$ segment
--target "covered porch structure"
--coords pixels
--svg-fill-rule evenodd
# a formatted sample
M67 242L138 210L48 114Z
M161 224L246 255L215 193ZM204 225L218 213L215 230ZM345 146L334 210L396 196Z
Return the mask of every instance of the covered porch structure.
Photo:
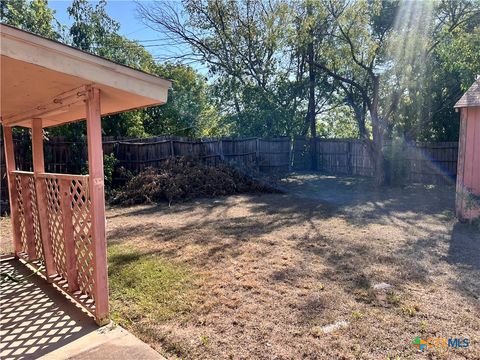
M97 324L103 325L109 322L107 264L106 251L104 185L101 116L166 103L170 81L121 65L57 42L8 26L1 24L1 122L3 131L13 239L14 257L34 268L54 287L66 293L93 315ZM88 150L88 175L46 173L44 163L44 129L75 121L86 121ZM31 129L33 172L18 171L16 167L12 131L17 126Z

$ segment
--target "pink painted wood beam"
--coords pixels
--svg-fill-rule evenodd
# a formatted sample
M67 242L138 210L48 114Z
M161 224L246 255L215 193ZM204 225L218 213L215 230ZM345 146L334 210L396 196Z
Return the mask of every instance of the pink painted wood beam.
M465 159L466 141L467 109L461 109L460 116L460 126L459 135L458 154L457 169L456 192L456 216L460 219L464 219L464 205L465 201L464 194L464 165Z
M38 258L36 253L35 246L35 235L34 224L31 189L29 185L29 178L26 176L21 176L21 183L23 203L24 217L24 224L26 239L28 259L30 260L34 260Z
M89 188L91 203L90 209L91 213L92 225L91 232L93 240L93 251L95 267L94 270L94 277L95 309L96 321L99 325L103 325L109 322L108 286L107 267L107 255L106 250L107 246L105 234L105 213L104 190L103 156L102 143L100 97L100 90L92 87L88 89L86 105L88 155L89 177Z
M480 195L480 107L476 106L461 108L460 119L460 125L459 146L457 167L456 202L456 211L457 217L461 220L471 220L480 216L480 210L474 206L468 198L470 193L476 195Z
M45 173L44 160L43 136L42 119L38 118L34 118L32 121L32 148L33 166L36 192L37 206L39 218L40 232L48 283L53 281L53 276L57 274L57 270L55 265L48 221L46 187L45 179L38 177L38 173Z
M4 144L7 178L8 185L10 212L12 229L13 239L12 238L15 254L17 255L22 251L20 225L20 221L18 213L18 193L16 189L14 176L10 173L16 170L16 167L14 153L14 148L12 132L12 128L7 126L3 126Z

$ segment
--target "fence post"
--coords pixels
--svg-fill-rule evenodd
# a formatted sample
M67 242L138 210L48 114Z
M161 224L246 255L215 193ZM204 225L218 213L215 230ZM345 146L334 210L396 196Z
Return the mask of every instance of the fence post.
M175 156L175 152L174 148L173 139L171 139L170 142L170 147L171 157L174 157Z
M310 141L310 154L311 170L314 171L318 171L319 169L317 149L317 139L316 137L312 137Z
M259 145L260 139L258 138L256 138L256 149L255 153L257 168L260 169L260 143Z
M289 146L289 154L288 171L290 172L292 168L293 160L293 141L291 137L288 138Z
M353 171L352 156L352 141L354 141L350 139L348 140L347 141L347 171L348 175L353 175Z
M223 144L223 140L221 137L219 140L219 148L220 160L223 162L225 158L224 159Z

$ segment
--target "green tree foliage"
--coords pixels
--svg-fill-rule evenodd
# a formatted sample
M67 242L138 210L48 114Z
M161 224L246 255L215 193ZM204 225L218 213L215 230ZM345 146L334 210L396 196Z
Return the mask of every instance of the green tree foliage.
M459 121L453 107L460 96L466 91L480 71L480 2L459 1L450 3L446 2L440 2L435 10L436 16L442 20L437 26L432 36L429 54L425 60L421 75L408 88L407 96L403 97L399 111L395 115L394 123L398 133L407 139L427 141L452 141L458 138Z
M304 119L304 108L301 97L303 87L297 86L302 76L291 76L299 67L298 58L284 50L288 47L288 34L291 24L288 5L282 2L238 1L209 1L187 0L182 3L188 17L183 16L175 3L159 3L152 6L141 6L141 13L150 24L162 31L167 31L170 41L187 43L192 49L191 57L207 65L212 79L213 93L218 100L218 106L225 118L224 122L233 134L242 135L292 135L302 130Z
M208 100L206 80L190 67L182 64L169 64L161 65L156 63L152 55L141 45L118 34L120 25L108 15L105 8L106 0L99 1L95 6L85 0L74 0L68 10L74 21L70 29L70 33L73 45L122 64L155 74L173 81L172 88L169 92L169 98L166 105L109 116L104 119L103 128L105 135L143 137L150 135L167 135L198 136L204 131L201 127L203 111L209 110L212 114L213 109Z
M137 42L130 40L119 34L120 24L109 16L106 9L106 0L101 0L95 3L85 0L73 0L67 11L72 21L71 27L66 28L61 26L54 17L54 12L49 8L47 0L6 0L0 2L1 6L2 22L51 38L60 40L80 49L109 59L118 63L173 80L173 84L167 105L143 110L137 110L105 117L102 122L103 135L119 137L124 136L143 137L151 135L172 134L190 136L212 136L221 134L224 129L221 125L216 107L209 101L207 81L190 67L180 64L159 65L148 51ZM49 130L48 136L63 136L66 140L75 141L85 140L86 126L82 121Z
M118 63L142 70L151 72L155 71L155 62L151 54L142 46L136 42L129 40L123 36L119 35L120 24L109 16L106 10L106 0L101 0L95 5L86 0L74 0L68 9L68 13L73 21L69 30L70 44L80 49L109 59Z
M358 127L351 107L347 105L342 105L331 110L320 116L317 122L317 132L319 137L330 139L338 139L342 138L351 139L356 139L360 138Z
M154 64L150 69L151 72L161 77L172 80L172 87L169 91L167 104L105 117L102 127L106 135L119 137L124 136L143 137L157 135L171 135L197 137L208 136L216 136L225 134L224 128L221 124L222 118L218 116L218 111L210 100L208 87L205 79L199 73L189 66L180 64L172 64L158 65Z
M6 24L14 26L49 38L58 40L61 37L59 32L60 26L54 16L54 11L49 8L47 0L34 0L30 1L20 0L2 0L0 3L0 11L1 21Z
M206 112L209 112L213 122L214 113L215 113L213 106L209 101L209 96L205 78L189 66L177 64L166 64L157 66L155 73L164 78L172 79L173 83L172 88L169 92L169 96L167 104L159 107L155 107L145 110L146 117L144 123L146 131L151 134L165 134L196 137L206 135L204 125L212 126L209 135L216 135L217 131L214 131L215 124L204 123Z
M109 59L124 65L135 67L142 70L151 70L154 64L152 56L142 47L136 43L128 40L118 34L120 27L119 23L110 17L106 11L106 0L101 0L95 5L86 0L73 0L67 11L73 22L69 30L69 40L72 45L80 49ZM102 122L102 128L105 135L114 136L129 136L140 137L146 135L143 125L143 111L132 111L125 113L106 117ZM61 134L65 133L75 138L83 137L85 133L85 124L72 124L58 130Z
M69 15L73 21L69 31L72 44L82 50L94 52L109 51L104 47L109 41L111 36L120 30L120 24L108 16L105 8L106 4L106 0L100 0L95 6L87 0L74 0L67 10Z
M213 78L216 97L221 100L221 110L233 133L244 135L315 135L320 123L324 134L326 122L336 129L345 129L339 136L348 136L355 133L362 138L372 140L370 150L379 183L383 181L383 146L385 138L401 136L410 140L431 139L441 140L455 138L458 126L452 108L462 89L471 84L478 69L478 34L480 1L476 0L401 1L397 0L307 0L291 2L280 0L266 2L246 0L184 0L182 8L172 4L159 3L152 6L142 6L142 14L150 25L168 34L169 39L189 45L192 51L190 55L206 64ZM353 132L350 125L353 116L358 130ZM342 104L351 108L350 112L340 111ZM328 116L321 114L325 108L330 110ZM334 122L344 122L346 126L340 126ZM332 114L339 117L332 121Z
M158 29L167 46L183 43L183 52L166 64L158 64L143 46L120 35L118 22L108 16L104 0L94 3L83 0L74 0L68 10L73 22L64 35L46 1L6 0L1 3L3 22L55 38L61 38L70 44L120 63L172 79L173 86L166 106L111 116L104 123L105 135L138 136L169 134L193 136L238 135L272 136L285 135L352 137L373 140L371 154L380 169L382 161L382 145L385 139L399 137L408 140L455 140L458 134L458 115L453 112L453 105L480 72L480 2L476 0L403 1L399 0L307 0L297 1L279 0L263 1L241 0L184 0L181 4L173 2L148 4L140 3L140 12L148 25ZM209 83L191 67L182 64L183 60L202 62L209 69ZM63 133L74 138L82 125L77 123Z
M310 2L311 6L315 6L320 10L311 12L315 16L313 33L319 56L315 58L315 65L333 81L339 92L345 94L345 103L352 107L357 121L360 137L373 139L370 150L378 183L383 182L383 146L385 137L403 136L413 140L429 137L437 140L455 136L456 124L453 113L453 99L459 97L460 80L456 82L451 78L445 81L445 67L449 63L440 57L439 50L450 41L462 41L458 33L465 34L477 27L480 5L478 1L448 1L426 2L392 1L347 1L321 0ZM470 85L474 78L470 72L464 79ZM443 78L432 82L432 75ZM454 53L455 49L451 46L446 53ZM474 41L467 41L469 46L475 47ZM365 121L371 124L371 134ZM432 90L439 97L432 97ZM439 93L434 87L439 85Z

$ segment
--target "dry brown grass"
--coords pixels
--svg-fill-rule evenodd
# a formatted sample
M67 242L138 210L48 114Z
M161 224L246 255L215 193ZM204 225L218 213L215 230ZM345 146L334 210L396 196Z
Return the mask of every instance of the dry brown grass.
M372 190L369 183L359 179L339 179L305 175L291 177L285 184L292 192L286 195L236 196L203 200L171 206L163 205L107 209L108 246L123 253L142 254L142 259L156 258L161 266L171 270L181 284L174 285L181 290L184 283L191 284L183 297L179 292L164 300L174 302L167 307L168 315L157 319L154 313L136 314L134 321L124 321L127 327L169 358L202 359L455 359L480 359L480 234L471 227L457 223L453 217L453 189L422 187ZM417 337L468 337L471 343L470 348L445 352L429 350L421 355L409 344ZM320 327L341 320L349 321L348 326L326 335ZM394 286L389 291L374 291L371 286L382 281ZM120 302L113 304L119 319L130 310ZM181 268L181 276L176 276L177 266ZM116 297L123 292L115 286ZM129 285L123 285L126 293Z
M342 184L333 179L304 176L290 178L289 187L295 195L235 196L172 206L146 206L123 209L113 208L108 210L108 237L111 244L160 257L165 260L184 264L200 281L191 299L189 310L163 321L153 321L147 316L129 327L138 335L168 357L199 359L229 358L240 359L312 359L463 358L480 359L479 289L480 277L479 253L480 235L468 226L456 223L452 215L452 189L415 187L408 189L382 189L377 192L355 180L349 180ZM432 350L420 355L409 344L416 337L468 337L472 345L466 350L452 350L447 353ZM349 321L349 326L328 334L322 332L320 327L340 320ZM380 282L390 283L394 287L386 292L373 291L371 285ZM331 201L336 193L339 201ZM322 196L331 202L325 203Z
M12 237L11 232L12 234L11 227L10 219L11 218L7 217L0 216L0 254L9 254L13 252L14 251L13 246L11 239Z

